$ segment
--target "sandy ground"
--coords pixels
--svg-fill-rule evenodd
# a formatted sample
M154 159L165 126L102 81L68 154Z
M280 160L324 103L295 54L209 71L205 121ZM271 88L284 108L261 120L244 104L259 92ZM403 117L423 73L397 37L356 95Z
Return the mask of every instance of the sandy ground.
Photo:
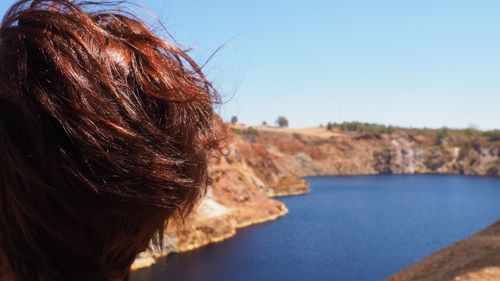
M255 126L249 126L241 124L231 125L235 128L240 129L246 129L252 127L260 131L272 132L285 133L292 134L297 133L310 136L323 137L346 137L347 133L341 133L337 131L333 130L328 130L324 127L297 128L283 128L268 126L261 126L263 125Z

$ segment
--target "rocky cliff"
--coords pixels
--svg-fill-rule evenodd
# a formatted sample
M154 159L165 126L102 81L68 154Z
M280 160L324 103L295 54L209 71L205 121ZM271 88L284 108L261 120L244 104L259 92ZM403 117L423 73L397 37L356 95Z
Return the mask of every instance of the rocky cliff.
M324 130L322 135L319 130L313 131L306 130L302 131L268 129L254 130L245 129L241 131L240 135L246 145L245 150L250 148L264 158L259 159L254 157L251 162L252 167L262 171L262 165L258 163L263 159L272 159L274 164L283 173L298 176L380 174L443 173L477 175L500 175L500 142L490 142L485 138L456 134L438 141L434 133L413 133L409 131L400 131L390 134L362 133L355 132L347 133Z
M287 206L271 197L306 193L308 189L307 183L300 177L309 176L332 175L396 174L415 173L446 173L476 175L500 175L500 143L482 137L457 134L438 139L435 133L407 130L403 130L388 134L352 132L344 132L319 128L296 130L269 128L248 128L242 126L234 128L234 135L222 157L214 158L210 165L210 170L214 183L208 189L208 193L199 206L182 227L165 232L166 247L153 253L143 253L133 267L137 268L149 265L154 262L154 258L173 252L187 251L228 238L235 234L237 228L274 219L287 213Z

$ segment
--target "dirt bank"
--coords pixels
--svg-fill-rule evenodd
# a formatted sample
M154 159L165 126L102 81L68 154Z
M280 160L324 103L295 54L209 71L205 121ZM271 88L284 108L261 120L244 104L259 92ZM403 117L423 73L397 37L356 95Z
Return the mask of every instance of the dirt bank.
M456 243L405 269L399 273L389 278L388 281L491 281L496 281L500 280L500 220L498 222L474 235L469 238Z

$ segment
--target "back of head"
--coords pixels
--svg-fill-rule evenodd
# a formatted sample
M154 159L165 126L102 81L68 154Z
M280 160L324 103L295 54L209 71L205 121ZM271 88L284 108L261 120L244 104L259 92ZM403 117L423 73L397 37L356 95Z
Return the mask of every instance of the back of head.
M94 4L77 3L69 0L20 0L8 11L0 28L0 268L0 277L16 280L127 280L130 266L138 252L146 248L150 240L163 231L164 223L173 217L185 215L191 210L207 182L207 157L209 150L219 147L221 126L212 108L218 97L197 66L184 51L157 36L140 20L124 12L102 11Z

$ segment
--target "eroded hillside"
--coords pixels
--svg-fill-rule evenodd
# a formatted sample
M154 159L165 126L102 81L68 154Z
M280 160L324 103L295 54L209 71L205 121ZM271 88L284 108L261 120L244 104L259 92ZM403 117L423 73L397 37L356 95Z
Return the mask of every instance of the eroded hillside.
M134 269L154 263L154 258L173 252L180 252L190 250L228 238L235 234L237 228L274 219L286 214L288 210L284 204L272 197L306 193L308 189L307 183L300 177L327 175L358 175L388 173L396 174L413 173L446 173L476 175L500 175L500 143L481 137L473 137L465 135L452 135L438 140L436 134L406 131L396 131L392 133L374 133L344 132L322 128L294 130L263 127L259 128L248 128L240 126L234 128L234 135L222 157L214 158L210 164L210 172L214 182L208 189L207 195L182 227L165 232L165 248L155 253L144 253L134 265Z

